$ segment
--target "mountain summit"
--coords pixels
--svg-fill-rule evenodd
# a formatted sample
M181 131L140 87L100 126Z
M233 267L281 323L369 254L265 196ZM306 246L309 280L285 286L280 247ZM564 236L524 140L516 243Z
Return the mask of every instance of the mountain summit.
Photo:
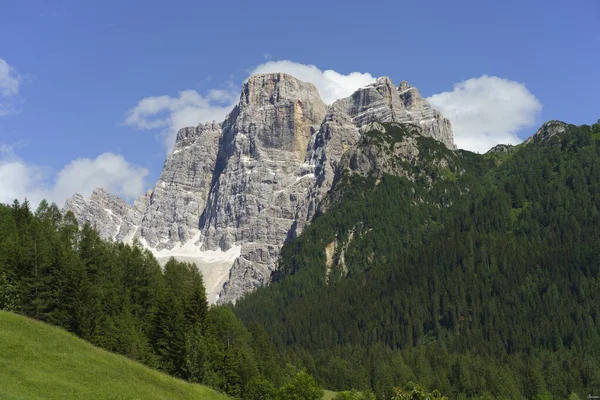
M130 243L137 239L163 262L172 256L196 263L204 275L210 301L215 302L234 301L244 294L269 282L284 242L299 235L316 211L319 204L330 189L343 155L362 138L365 127L374 122L393 122L414 124L422 135L438 140L450 149L455 149L450 122L421 97L418 91L404 80L397 88L388 77L383 77L328 106L322 100L315 86L283 73L255 74L244 83L239 102L222 123L213 122L181 129L172 153L168 155L159 179L154 188L140 196L132 206L102 190L96 190L88 200L77 194L65 202L65 210L72 210L81 224L87 222L98 229L102 237Z

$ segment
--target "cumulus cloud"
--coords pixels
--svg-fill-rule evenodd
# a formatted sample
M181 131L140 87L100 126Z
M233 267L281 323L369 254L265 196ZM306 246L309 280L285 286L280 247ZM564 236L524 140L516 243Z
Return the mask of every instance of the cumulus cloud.
M43 169L33 165L29 165L25 163L15 155L12 146L4 145L0 145L0 203L9 203L16 199L22 200L26 196L37 205L47 192L40 184L43 180L45 173Z
M147 97L139 101L137 105L129 110L126 117L125 124L139 129L150 130L159 130L164 138L166 151L170 151L175 141L177 131L181 128L215 120L221 122L232 109L237 102L239 96L240 88L230 83L223 89L214 89L203 95L194 90L182 90L176 98L167 95ZM329 104L340 98L348 96L360 87L372 82L376 79L370 74L355 72L345 75L332 70L323 71L313 65L306 65L286 60L281 61L269 61L248 71L249 75L258 73L281 72L290 74L301 80L313 83L317 88L324 102Z
M125 124L141 129L160 129L165 141L167 151L171 150L175 141L177 131L183 127L194 126L200 123L215 120L222 121L234 105L237 97L233 91L228 89L213 89L204 96L193 90L182 90L177 97L173 97L165 95L161 96L147 97L139 101L137 105L128 111Z
M330 104L339 99L350 95L359 88L375 81L375 78L370 73L352 72L346 75L337 72L333 70L327 70L323 71L314 65L307 65L286 60L280 61L270 61L260 65L251 70L249 74L282 72L287 73L303 81L313 83L317 88L324 102Z
M95 188L101 187L130 201L143 192L145 188L145 178L148 174L148 170L132 164L119 155L111 153L104 153L93 159L81 158L72 161L56 174L52 174L50 169L26 162L16 155L12 146L2 145L0 149L0 202L9 203L16 199L23 200L26 196L34 208L43 198L62 206L66 198L78 193L88 197Z
M145 188L144 178L150 173L147 169L131 164L120 155L106 152L93 159L81 158L72 161L57 174L53 191L58 196L69 195L76 193L88 195L96 188L104 188L110 192L121 196L129 200L133 200L143 192Z
M427 99L430 103L452 122L457 147L478 152L484 152L497 144L516 144L522 141L517 135L518 130L534 124L542 106L536 97L528 91L524 84L499 77L485 75L478 78L474 78L455 84L452 91L435 94Z
M19 112L16 105L17 97L19 92L20 82L21 79L14 68L9 65L4 59L0 58L0 116L16 113Z

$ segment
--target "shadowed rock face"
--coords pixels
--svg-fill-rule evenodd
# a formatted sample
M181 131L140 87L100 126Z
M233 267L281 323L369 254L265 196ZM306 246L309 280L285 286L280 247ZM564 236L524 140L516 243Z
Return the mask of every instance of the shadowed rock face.
M223 140L218 156L222 168L209 197L209 201L201 220L203 244L208 248L220 247L224 251L234 244L243 243L240 257L235 262L232 268L231 277L225 288L221 301L233 300L248 291L267 282L276 263L280 249L304 206L306 194L315 179L303 165L309 140L316 131L326 112L326 106L322 101L316 88L311 84L302 82L286 74L265 74L251 77L244 86L239 104L224 125Z
M158 250L172 248L176 243L187 242L199 231L199 219L207 200L213 178L213 173L221 132L220 124L213 122L200 125L195 128L184 128L178 132L177 139L173 152L167 157L160 177L149 198L143 219L140 224L140 236L145 239L149 246Z
M315 86L283 73L253 75L244 84L238 104L221 124L214 122L180 130L174 149L165 162L161 176L155 186L131 205L103 191L95 191L90 200L77 195L65 202L65 210L72 210L80 222L90 222L99 229L102 237L129 242L136 238L163 258L171 248L174 252L188 241L202 260L202 272L212 281L217 281L206 264L206 253L239 254L232 265L224 285L211 290L219 293L218 302L234 301L242 295L269 282L271 273L275 269L281 247L285 241L298 235L311 218L329 189L344 154L361 139L363 127L374 122L406 122L415 124L423 135L432 137L454 149L451 124L427 103L416 89L404 82L397 88L386 76L327 107L323 102ZM224 261L219 260L219 275ZM186 253L186 262L192 256Z

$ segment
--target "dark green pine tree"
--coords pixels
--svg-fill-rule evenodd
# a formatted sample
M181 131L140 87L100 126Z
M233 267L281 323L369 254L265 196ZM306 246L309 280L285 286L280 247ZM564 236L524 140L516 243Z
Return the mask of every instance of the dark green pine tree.
M185 377L186 363L186 321L182 304L168 288L164 288L158 300L158 305L153 317L154 322L151 337L151 344L158 358L159 368L173 375L180 377Z
M185 314L187 320L190 326L197 328L202 335L206 332L208 320L208 304L205 287L202 276L195 266L190 266L195 273L192 277L190 284L191 288L189 296L186 301Z

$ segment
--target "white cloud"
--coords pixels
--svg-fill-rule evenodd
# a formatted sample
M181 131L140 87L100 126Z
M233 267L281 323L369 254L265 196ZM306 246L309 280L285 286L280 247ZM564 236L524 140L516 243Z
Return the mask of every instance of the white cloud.
M455 139L458 148L479 152L484 152L497 144L516 144L522 141L517 135L518 131L535 123L542 106L536 97L521 83L493 76L485 75L478 78L474 78L455 84L452 92L444 92L431 96L427 100L446 117L452 122Z
M10 114L17 113L16 98L19 92L20 82L20 78L15 69L8 64L4 59L0 58L0 116L4 116Z
M133 200L143 192L145 188L144 178L150 173L147 169L131 164L120 155L106 152L93 159L81 158L72 161L57 174L53 191L56 196L69 196L76 192L88 196L95 188L103 188L128 200Z
M281 72L287 73L303 81L313 83L317 88L324 102L330 104L339 99L350 95L359 88L371 83L376 79L369 73L352 72L347 75L341 74L333 70L327 70L323 71L314 65L306 65L287 60L281 61L269 61L254 68L249 74Z
M238 101L240 88L229 82L224 85L225 89L212 89L206 95L202 95L195 90L182 90L176 98L168 95L147 97L139 101L137 105L129 110L124 124L141 129L149 130L156 129L160 130L165 141L166 150L170 152L175 141L177 131L181 128L215 120L221 122ZM371 74L355 72L345 75L332 70L322 71L313 65L306 65L284 60L282 61L269 61L252 69L249 74L276 72L285 72L301 80L313 83L319 91L323 100L329 104L340 98L348 96L357 89L376 80Z
M26 162L16 155L12 146L2 145L0 149L0 202L9 203L16 199L23 200L26 196L34 207L43 199L53 202L62 207L65 200L76 192L88 197L95 188L100 187L131 201L143 192L145 188L145 178L148 174L148 170L131 164L125 160L122 156L111 153L104 153L93 159L81 158L72 161L56 174L52 174L49 169Z
M44 173L43 169L35 166L26 164L14 154L12 146L4 145L0 145L0 203L10 203L15 199L23 200L24 197L27 197L36 204L44 197L46 190L42 188L40 184L43 180Z
M171 150L175 141L177 131L183 127L194 126L201 122L206 122L214 120L222 121L234 105L237 98L236 93L229 89L212 89L205 97L194 90L185 90L180 92L178 97L163 96L147 97L139 101L137 105L128 111L125 124L141 129L161 129L164 137L167 151Z

